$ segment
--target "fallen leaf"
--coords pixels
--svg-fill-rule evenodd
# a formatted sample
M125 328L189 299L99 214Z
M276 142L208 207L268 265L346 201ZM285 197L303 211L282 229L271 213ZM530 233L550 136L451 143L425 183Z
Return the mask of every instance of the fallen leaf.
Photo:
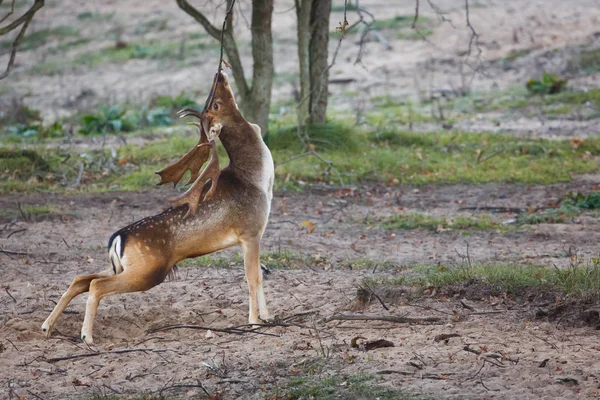
M313 223L309 221L305 221L301 224L306 227L307 227L307 231L309 234L313 232L315 229L314 223Z

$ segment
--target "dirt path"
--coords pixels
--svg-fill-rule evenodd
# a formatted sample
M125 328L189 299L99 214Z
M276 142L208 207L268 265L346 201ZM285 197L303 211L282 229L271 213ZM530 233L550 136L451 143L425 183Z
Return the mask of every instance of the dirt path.
M178 279L144 293L114 296L104 299L95 325L95 350L150 349L146 352L110 354L52 362L51 358L88 353L88 349L78 341L86 296L76 299L59 321L53 338L46 340L38 329L73 276L106 268L106 238L122 225L161 209L165 191L58 196L39 194L0 197L0 209L16 211L16 204L53 204L61 214L36 221L9 223L1 233L0 248L29 253L25 256L0 254L3 292L0 296L0 384L3 392L31 398L30 392L48 400L105 394L160 393L181 398L204 393L200 387L168 388L173 385L196 385L199 379L210 393L222 392L225 399L251 395L257 398L273 397L292 376L310 377L311 368L321 368L320 376L388 372L372 383L441 398L593 398L598 395L600 374L598 334L591 329L530 320L538 304L515 304L509 299L488 298L474 304L477 311L487 313L474 316L460 305L459 298L432 297L419 302L417 308L401 303L389 303L391 314L442 317L441 324L408 326L376 322L320 322L320 318L336 312L354 312L356 289L364 278L395 276L398 271L348 268L355 259L387 260L401 266L458 262L455 248L462 249L468 240L472 256L476 261L505 260L551 265L567 264L564 249L575 244L583 257L597 256L599 237L598 221L585 220L578 224L549 225L507 232L483 231L464 236L458 232L384 231L374 221L404 209L448 216L457 215L459 207L490 205L512 207L545 205L573 190L589 190L596 176L566 184L544 186L484 185L475 187L462 185L358 189L354 191L310 191L275 195L271 223L265 235L265 252L282 248L303 254L315 260L295 270L275 270L267 278L266 289L271 311L282 318L313 309L318 313L295 321L327 331L320 339L330 358L319 358L320 342L312 330L297 327L268 329L280 337L219 334L208 340L203 331L179 330L146 334L147 329L173 323L186 323L224 327L246 323L247 293L241 266L221 268L183 268ZM348 346L354 336L392 340L396 347L364 352ZM458 333L460 337L437 343L432 338L441 333ZM381 305L372 303L366 312L382 313ZM309 234L303 221L313 221L315 230ZM478 356L463 349L467 345L483 354ZM221 366L212 372L201 363ZM558 381L564 378L576 379L578 383Z

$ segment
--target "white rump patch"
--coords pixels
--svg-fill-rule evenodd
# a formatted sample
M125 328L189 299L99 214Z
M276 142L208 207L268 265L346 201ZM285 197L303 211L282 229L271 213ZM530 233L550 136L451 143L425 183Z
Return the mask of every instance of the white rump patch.
M124 271L124 260L120 256L122 249L122 242L120 234L114 239L110 249L109 250L109 256L116 276Z

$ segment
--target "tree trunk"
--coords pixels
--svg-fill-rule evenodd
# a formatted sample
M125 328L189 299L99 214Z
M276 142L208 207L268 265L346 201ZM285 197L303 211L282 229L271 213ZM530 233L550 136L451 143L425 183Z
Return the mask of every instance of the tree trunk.
M328 99L328 53L329 31L329 21L330 17L332 0L319 0L314 2L311 18L311 38L309 47L310 59L310 91L309 111L310 115L309 120L309 124L322 124L326 122L326 115Z
M247 113L246 118L251 122L258 124L262 131L263 136L267 134L268 130L268 124L271 100L271 94L274 71L272 37L272 22L273 4L274 0L253 0L251 29L252 33L253 73L252 87L249 99L245 99L243 111Z
M297 24L298 52L299 61L300 95L300 103L297 108L298 126L303 127L307 125L309 121L310 111L310 95L311 91L310 72L310 55L311 25L311 16L313 0L296 0ZM317 0L316 3L320 2Z

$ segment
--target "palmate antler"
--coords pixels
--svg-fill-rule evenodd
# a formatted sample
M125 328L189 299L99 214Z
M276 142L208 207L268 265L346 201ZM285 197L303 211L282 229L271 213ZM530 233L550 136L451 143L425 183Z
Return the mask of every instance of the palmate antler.
M197 211L200 201L205 201L210 199L214 195L220 173L217 149L215 140L219 133L211 130L210 137L205 133L202 124L195 122L190 124L198 127L200 134L199 142L190 150L177 162L157 172L161 179L158 186L172 181L175 187L188 169L192 173L186 185L193 182L193 184L184 194L168 200L175 207L188 204L188 210L185 216L194 215ZM189 116L194 116L201 120L202 116L198 111L188 108L178 112L181 118ZM205 186L210 180L210 187L202 199L201 198L202 193ZM199 175L199 170L210 157L210 161L203 170Z

